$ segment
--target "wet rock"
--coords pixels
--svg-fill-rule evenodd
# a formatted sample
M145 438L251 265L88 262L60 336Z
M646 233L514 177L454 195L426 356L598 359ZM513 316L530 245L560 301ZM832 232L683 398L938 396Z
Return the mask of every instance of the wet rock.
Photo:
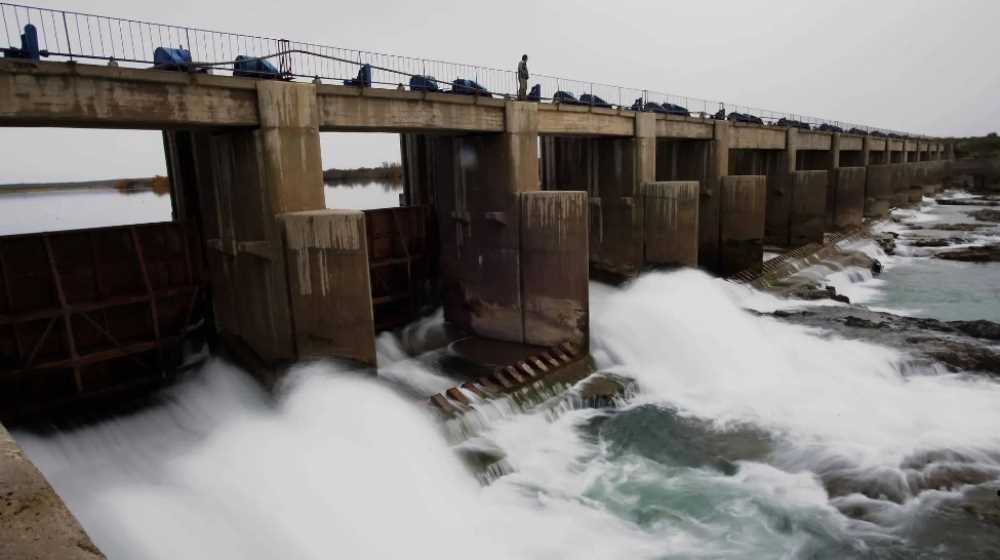
M608 455L615 458L627 455L636 455L665 465L714 469L726 475L734 475L738 469L737 462L744 460L760 460L771 452L771 437L769 433L749 425L744 426L732 425L721 430L711 422L682 415L677 410L655 405L643 405L592 418L585 430L605 444Z
M614 408L618 399L623 397L629 392L629 382L622 378L597 374L590 377L581 383L579 390L584 406L591 408Z
M958 224L939 224L923 226L916 225L910 226L910 230L926 230L949 231L975 231L981 229L992 227L988 224L966 223L960 223Z
M932 248L947 247L952 245L961 244L969 241L963 238L951 237L953 238L915 238L907 239L906 243L912 247L923 248Z
M796 316L806 316L811 314L811 312L803 310L801 311L797 311L777 310L772 313L773 316L781 318L784 318ZM764 313L760 313L760 315L765 315Z
M1000 202L990 199L935 199L935 201L938 205L955 206L986 206L990 207L995 206L1000 206Z
M815 301L827 299L849 304L850 300L847 296L837 293L835 287L831 286L827 286L823 288L805 285L806 286L797 286L785 292L784 295L790 298L811 301Z
M940 252L934 255L935 257L946 260L966 262L1000 262L1000 245L988 245L990 246L972 247L950 251Z
M984 339L1000 341L1000 324L985 320L973 320L969 321L951 321L947 324L970 336Z
M869 320L854 316L849 316L844 319L844 325L853 328L863 328L872 329L885 328L888 323L871 321Z
M898 234L893 232L884 232L874 236L874 239L886 254L890 255L894 254L896 243L896 239L898 238Z
M895 348L914 357L913 367L925 367L935 361L951 371L979 372L1000 377L1000 352L984 344L983 340L997 340L1000 335L1000 324L984 321L962 321L946 322L929 318L904 317L853 306L812 307L810 315L786 312L772 315L794 323L829 329L847 338L857 338Z
M987 208L968 213L972 216L972 217L979 221L994 222L1000 223L1000 210Z
M980 371L1000 375L1000 354L992 350L973 344L965 343L939 338L915 337L908 337L906 341L921 348L925 354L948 366L953 371Z

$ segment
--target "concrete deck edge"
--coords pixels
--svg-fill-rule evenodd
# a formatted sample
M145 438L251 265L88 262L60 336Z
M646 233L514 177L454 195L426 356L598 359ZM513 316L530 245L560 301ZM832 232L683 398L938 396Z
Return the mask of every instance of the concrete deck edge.
M64 503L41 473L27 458L6 429L0 424L0 558L26 560L35 559L86 560L105 559Z

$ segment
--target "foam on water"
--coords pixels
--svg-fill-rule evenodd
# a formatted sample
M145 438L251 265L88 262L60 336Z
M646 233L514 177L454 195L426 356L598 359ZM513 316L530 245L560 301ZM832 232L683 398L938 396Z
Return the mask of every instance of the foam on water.
M380 340L380 354L398 370L380 380L327 363L299 368L274 402L232 368L215 361L193 379L168 392L162 404L135 415L52 436L14 434L110 558L319 558L480 557L485 558L862 557L875 542L907 542L912 521L964 489L932 489L933 469L969 469L962 481L981 480L1000 466L1000 385L986 380L902 368L905 354L748 313L745 308L772 310L801 305L690 271L648 274L622 289L592 286L592 345L602 373L634 378L639 390L630 403L613 412L564 407L559 414L519 411L500 402L482 407L472 439L455 447L423 406L393 388L399 383L423 386L438 374L404 358L405 341ZM484 489L457 452L503 455L501 476ZM867 511L864 523L841 513L854 508Z

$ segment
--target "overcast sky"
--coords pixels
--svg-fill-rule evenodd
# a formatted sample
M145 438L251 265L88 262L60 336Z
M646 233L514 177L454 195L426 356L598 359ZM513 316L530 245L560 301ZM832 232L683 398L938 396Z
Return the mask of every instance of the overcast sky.
M1000 0L828 0L637 2L516 1L490 2L439 0L337 1L173 0L167 3L129 0L25 1L32 5L290 39L344 47L513 69L521 53L528 52L532 72L605 82L933 135L977 135L1000 129ZM0 129L0 183L164 174L160 134L151 132ZM395 135L324 135L324 166L369 165L400 158Z

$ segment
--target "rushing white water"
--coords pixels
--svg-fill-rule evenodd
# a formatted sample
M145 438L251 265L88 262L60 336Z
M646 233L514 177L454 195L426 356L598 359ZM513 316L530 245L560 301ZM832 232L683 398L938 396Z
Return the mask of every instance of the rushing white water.
M906 557L926 518L1000 472L1000 385L987 380L904 368L905 354L753 314L744 309L772 310L796 304L689 271L649 274L620 290L595 284L592 293L592 349L604 374L616 373L635 380L640 390L630 403L615 411L570 409L561 414L488 412L504 404L482 405L474 438L459 447L503 455L510 473L481 488L425 407L393 390L392 385L435 383L435 374L403 358L402 341L380 340L388 381L378 381L330 364L314 364L296 371L275 404L230 366L213 362L195 378L169 392L163 404L138 414L51 436L15 435L64 498L97 543L111 558L468 558L634 558L863 557L888 547ZM934 554L955 551L935 541Z

